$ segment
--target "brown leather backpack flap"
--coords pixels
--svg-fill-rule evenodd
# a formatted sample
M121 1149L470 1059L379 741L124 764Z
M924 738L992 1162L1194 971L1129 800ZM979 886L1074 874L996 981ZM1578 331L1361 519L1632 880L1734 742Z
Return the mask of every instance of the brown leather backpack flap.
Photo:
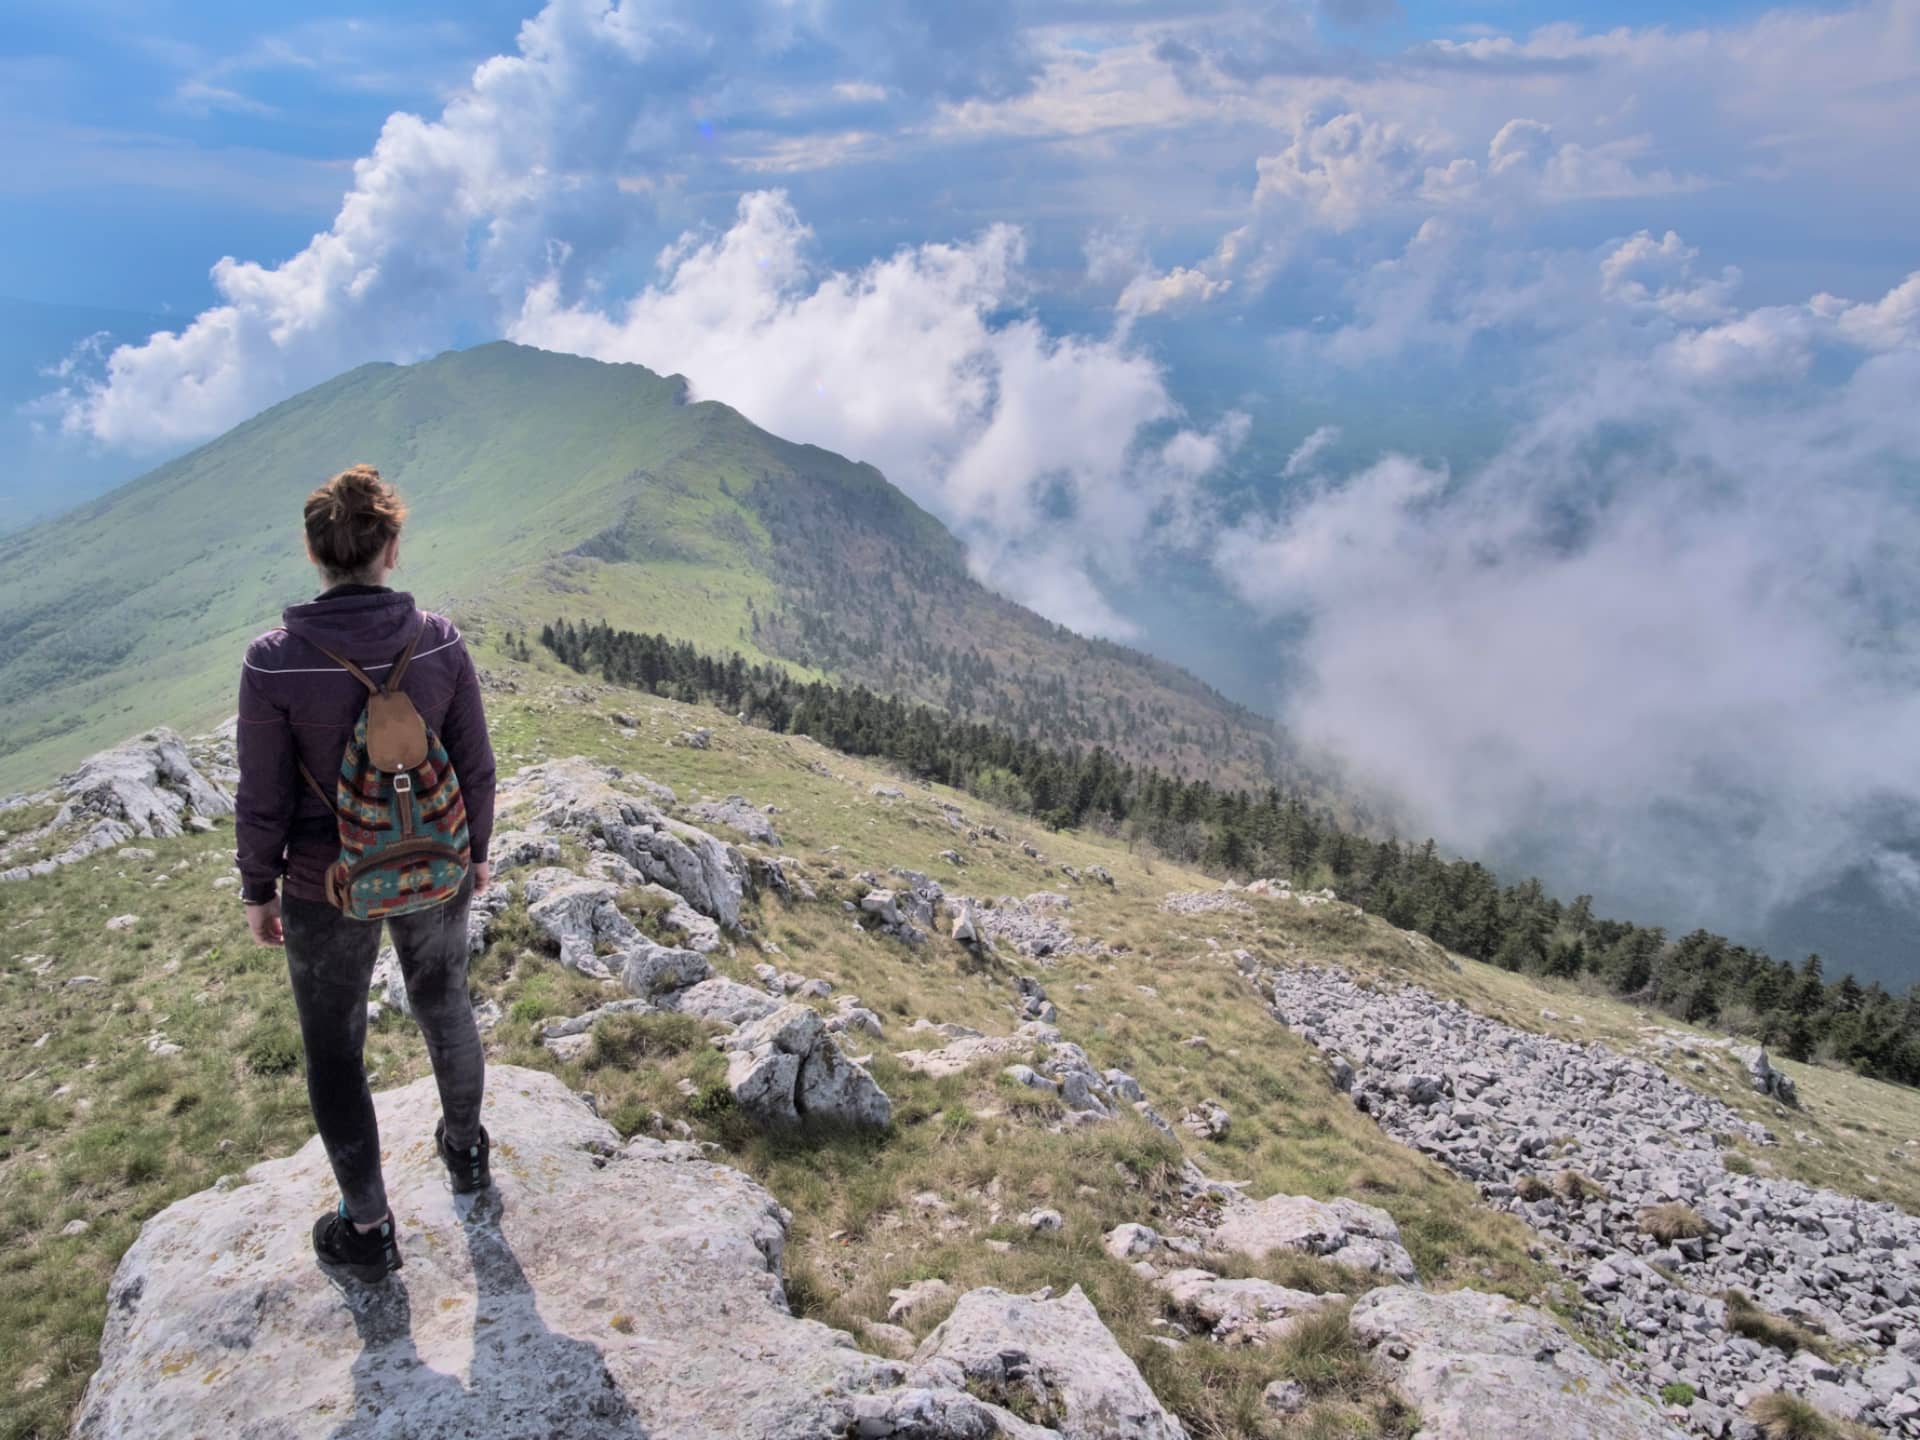
M410 699L403 691L370 695L367 704L368 757L376 768L388 774L415 769L425 762L428 752L428 738L425 723Z

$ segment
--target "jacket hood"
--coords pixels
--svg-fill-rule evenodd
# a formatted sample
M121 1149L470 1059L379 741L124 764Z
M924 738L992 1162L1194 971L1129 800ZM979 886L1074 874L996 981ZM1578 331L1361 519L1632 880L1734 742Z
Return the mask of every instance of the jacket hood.
M378 663L394 660L412 639L417 629L424 623L410 593L380 589L363 589L350 593L330 596L286 608L282 617L285 628L292 636L360 663Z

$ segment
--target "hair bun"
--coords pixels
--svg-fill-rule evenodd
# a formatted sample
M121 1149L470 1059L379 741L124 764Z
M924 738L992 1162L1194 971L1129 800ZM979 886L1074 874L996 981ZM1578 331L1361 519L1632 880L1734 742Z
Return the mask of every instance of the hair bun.
M340 472L309 495L305 508L306 537L314 559L330 576L351 577L368 571L400 531L408 512L403 501L372 464L358 464Z
M392 495L392 489L382 479L378 470L371 465L361 464L342 471L328 483L337 502L350 509L360 509L375 505L384 497Z

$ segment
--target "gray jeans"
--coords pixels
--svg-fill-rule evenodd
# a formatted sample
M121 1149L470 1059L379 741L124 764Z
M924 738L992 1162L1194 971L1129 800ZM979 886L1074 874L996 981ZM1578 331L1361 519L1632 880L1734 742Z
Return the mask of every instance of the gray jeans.
M367 1000L384 922L397 952L411 1008L424 1036L440 1094L448 1146L459 1150L478 1142L485 1058L467 987L469 883L444 905L378 922L354 921L324 902L283 897L282 918L288 966L303 1039L309 1103L351 1219L368 1225L388 1215L377 1122L364 1064Z

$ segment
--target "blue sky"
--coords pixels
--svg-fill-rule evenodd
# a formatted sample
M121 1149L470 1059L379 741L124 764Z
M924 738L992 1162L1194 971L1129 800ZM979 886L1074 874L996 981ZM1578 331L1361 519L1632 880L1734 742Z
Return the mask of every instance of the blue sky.
M1389 3L1385 0L983 0L957 7L856 0L571 0L338 10L24 0L0 33L0 283L8 470L0 527L128 476L345 367L499 337L676 371L776 431L873 461L957 531L982 579L1059 620L1184 659L1397 796L1415 827L1587 881L1604 898L1735 928L1842 882L1920 912L1920 638L1920 405L1920 4Z
M154 313L188 313L214 298L207 267L222 252L261 257L289 254L333 218L346 165L370 148L388 114L398 108L429 114L488 56L507 51L532 8L524 0L352 7L110 3L20 0L0 37L0 113L7 114L3 190L13 214L0 233L0 293L44 301ZM1710 0L1679 7L1639 0L1603 5L1561 5L1544 0L1399 6L1353 0L1313 19L1328 49L1386 57L1426 40L1462 38L1486 31L1523 34L1545 25L1678 27L1749 20L1770 8L1747 0ZM1832 241L1867 240L1855 262L1868 270L1884 259L1883 240L1849 228ZM1121 5L1081 9L1173 14L1230 7ZM699 123L689 112L688 139Z

